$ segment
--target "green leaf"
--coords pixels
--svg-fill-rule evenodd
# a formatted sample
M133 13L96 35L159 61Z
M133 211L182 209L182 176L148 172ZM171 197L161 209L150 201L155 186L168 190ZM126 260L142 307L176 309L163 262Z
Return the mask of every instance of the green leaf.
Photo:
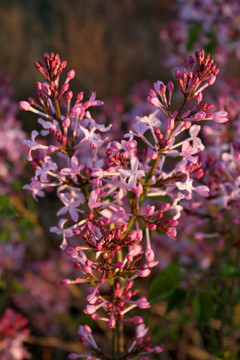
M13 205L11 203L8 197L4 195L0 195L0 217L7 218L14 218L17 216L17 212Z
M200 34L201 28L202 28L200 24L195 24L195 25L191 27L189 31L189 35L187 43L187 50L189 51L193 50L194 45L197 41L199 37L199 32Z
M169 297L168 302L167 312L169 313L170 312L174 309L181 309L184 305L187 296L187 292L183 289L181 288L176 288Z
M215 49L218 43L217 38L217 36L215 32L213 31L210 32L212 33L209 33L207 37L208 37L209 41L207 43L204 47L204 49L207 53L208 52L212 53Z
M178 265L176 265L172 264L167 267L163 271L159 276L155 277L150 286L149 297L150 302L157 302L162 301L168 298L173 292L178 284L182 281L183 277L183 275Z
M198 292L198 293L194 298L192 304L195 319L199 324L203 324L207 322L210 318L212 314L213 310L213 302L211 298L207 293L203 292Z
M239 275L239 271L236 267L232 265L224 264L220 272L221 277L222 276L229 277L238 277Z
M0 289L5 289L7 285L5 280L4 279L0 279Z
M169 197L171 196L166 195L162 196L158 195L159 196L154 196L154 199L157 200L167 203L168 203L172 204L173 202L171 198Z
M0 230L0 239L1 239L0 241L3 242L9 242L11 239L11 230L10 232L7 228L6 230L4 227L1 229Z
M27 293L27 290L26 289L20 282L16 281L12 281L11 284L11 290L15 292L22 293Z

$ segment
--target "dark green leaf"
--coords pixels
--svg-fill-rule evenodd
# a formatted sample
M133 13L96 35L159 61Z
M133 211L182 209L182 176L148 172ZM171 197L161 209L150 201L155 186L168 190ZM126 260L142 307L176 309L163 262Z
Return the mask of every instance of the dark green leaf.
M150 302L158 302L167 299L173 292L176 287L181 281L183 279L183 275L178 265L172 265L174 264L167 266L159 276L155 277L150 286L149 298Z
M17 216L17 212L13 205L11 203L8 197L4 195L0 195L0 217L7 218L14 218Z
M224 264L220 272L221 277L222 276L229 277L235 277L239 276L239 271L236 267L232 265Z
M207 322L210 318L212 314L213 310L213 302L211 298L207 293L203 292L199 292L194 298L192 304L195 319L199 324L203 324Z
M213 30L212 32L208 34L208 38L209 40L205 46L204 45L204 49L207 53L208 52L212 53L215 49L217 45L217 37L215 32Z
M14 280L14 281L11 282L11 290L15 292L22 293L27 293L27 291L25 287L19 282Z
M169 297L168 302L167 312L171 312L174 309L181 309L184 305L187 296L187 292L184 289L180 288L176 288Z
M193 50L194 46L194 45L197 41L199 37L199 34L201 30L201 25L199 24L195 24L189 31L189 35L187 43L187 50L189 51Z

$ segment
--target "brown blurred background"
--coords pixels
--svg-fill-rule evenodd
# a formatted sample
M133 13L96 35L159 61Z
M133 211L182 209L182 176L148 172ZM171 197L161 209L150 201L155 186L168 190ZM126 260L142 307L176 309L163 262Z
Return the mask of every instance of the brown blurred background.
M76 0L0 0L0 67L6 74L10 75L12 84L15 90L15 100L23 99L32 94L36 81L42 79L32 64L39 59L44 51L54 51L59 53L61 58L68 60L68 69L74 68L78 74L72 85L77 91L82 90L96 90L99 98L105 99L118 93L125 94L137 80L147 79L151 81L161 78L165 80L164 73L161 67L161 57L164 51L159 40L159 31L162 25L166 24L173 16L171 12L171 1L149 0Z

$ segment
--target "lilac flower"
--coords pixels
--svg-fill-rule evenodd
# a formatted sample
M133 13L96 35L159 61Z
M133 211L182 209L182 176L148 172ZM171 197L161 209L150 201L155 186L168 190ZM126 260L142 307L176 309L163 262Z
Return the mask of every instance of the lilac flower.
M1 344L0 348L1 358L5 360L10 359L18 360L29 359L31 358L31 354L24 348L23 343L27 340L30 330L26 327L28 320L14 310L10 308L6 308L6 309L3 315L0 319L0 332Z
M182 149L181 154L185 159L195 164L196 162L197 164L198 159L197 157L193 157L192 155L197 153L198 152L196 148L192 146L188 140L185 140L182 145Z
M221 110L222 111L218 111L214 113L213 112L212 118L215 122L220 123L224 123L228 121L227 115L229 114L225 111Z
M79 162L76 156L74 154L71 158L71 167L64 168L60 171L60 175L69 175L74 176L79 174L84 167L84 165L79 165Z
M30 150L29 149L28 158L27 156L28 161L32 161L33 160L32 155L32 151L40 149L47 150L48 148L48 146L45 146L40 144L35 141L35 138L40 134L35 130L33 130L31 134L31 140L24 140L23 143L24 144L28 146Z
M79 218L79 215L77 209L81 203L83 203L85 199L83 195L81 193L77 193L72 191L69 193L60 193L59 197L65 206L63 207L59 210L58 211L56 215L59 216L67 213L68 211L71 217L74 222L77 222Z
M52 161L51 157L47 156L46 156L43 163L42 164L42 168L38 169L36 169L36 176L40 176L40 180L43 182L47 182L48 180L48 174L53 171L57 170L57 164Z
M73 232L72 230L67 228L65 230L64 228L64 224L69 220L65 219L61 219L59 222L59 227L55 227L55 226L50 228L50 232L53 232L63 236L63 238L62 242L60 246L63 251L67 246L68 243L67 240L68 237L72 237L73 236Z
M80 325L78 330L78 334L80 337L80 338L84 339L87 343L90 349L99 350L100 350L95 341L92 335L92 333L91 328L87 325L83 325L85 326Z
M131 166L131 170L124 169L122 168L118 168L118 170L123 177L129 178L128 183L132 188L134 188L136 187L137 179L143 177L145 174L143 170L138 170L139 163L137 157L132 157L131 162L130 160Z
M151 237L158 228L171 238L175 238L177 233L176 228L183 208L189 199L196 205L194 195L208 196L209 188L199 181L204 171L199 157L194 155L205 149L199 137L200 127L191 122L213 118L217 122L225 122L225 112L210 113L211 104L202 104L202 91L213 83L219 70L210 55L201 50L185 60L185 69L176 71L176 79L183 98L182 104L174 110L172 100L174 85L170 81L166 87L160 80L154 84L154 90L150 90L148 101L159 109L147 116L137 116L135 125L122 137L130 137L129 141L110 141L101 135L111 128L96 123L87 109L102 104L93 92L88 100L83 103L83 92L78 93L76 103L72 105L73 93L69 91L69 83L75 72L69 72L63 85L59 85L60 75L66 64L56 54L45 54L46 67L39 62L35 65L47 81L46 86L38 85L38 96L41 107L44 102L53 115L54 121L41 122L47 131L52 122L54 137L60 144L56 152L53 143L48 147L42 149L35 139L38 133L33 131L32 140L28 143L30 150L28 158L32 159L31 151L41 149L39 160L32 164L35 170L35 177L32 187L44 193L49 188L55 186L63 206L57 213L58 217L69 213L69 219L61 219L57 227L51 227L51 231L61 235L63 239L61 247L70 258L80 275L73 280L69 279L62 280L63 285L86 283L91 284L84 312L94 320L106 322L109 330L119 328L119 324L132 318L130 312L134 309L147 309L151 306L146 296L136 297L136 290L133 285L136 278L149 276L153 267L158 264L154 247ZM144 356L148 353L161 351L161 347L151 347L150 337L146 335L148 328L142 323L142 319L137 318L134 322L137 326L136 337L127 352L120 354L121 358ZM92 357L111 358L96 345L89 326L79 326L79 337L82 345L90 349ZM218 186L216 192L219 196L230 188L230 199L239 198L238 183L228 181L223 190ZM224 166L219 170L228 172L228 179L234 179L235 165L231 160L231 166ZM158 199L158 195L171 198L171 205ZM70 358L75 359L89 355L70 354ZM35 112L25 102L21 107ZM181 135L181 140L177 143L176 138ZM161 122L157 117L160 109ZM114 341L112 351L116 352ZM66 98L62 96L67 91ZM169 157L175 157L173 162ZM144 235L141 228L145 229ZM145 137L147 131L149 136Z
M52 121L46 121L40 118L38 119L38 123L42 125L42 127L46 130L41 130L40 133L42 136L45 136L49 134L49 129L51 128L55 130L55 131L57 130L59 126L58 127L58 123L57 121L53 119Z
M37 200L38 202L37 196L43 197L45 196L45 192L43 191L44 187L44 186L40 181L36 181L36 179L34 178L32 178L32 183L28 185L24 185L23 188L24 189L30 190L32 193L32 195L36 202ZM49 187L49 184L48 185Z

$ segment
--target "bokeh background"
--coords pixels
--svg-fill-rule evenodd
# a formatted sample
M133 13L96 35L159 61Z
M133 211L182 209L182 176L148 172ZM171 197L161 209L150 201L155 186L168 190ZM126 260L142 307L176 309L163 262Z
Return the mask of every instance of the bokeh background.
M160 28L172 18L171 1L147 0L67 0L63 1L51 0L1 0L0 5L0 68L11 77L15 90L15 98L19 99L31 94L39 75L33 67L33 62L39 60L44 51L51 51L58 52L62 58L67 60L69 68L76 68L77 75L73 85L77 88L89 91L95 89L101 98L109 97L114 94L127 92L134 82L143 79L155 80L164 74L161 69L161 58L164 52L159 37Z
M0 0L0 86L4 82L1 76L8 77L13 90L11 108L17 119L21 120L22 126L27 136L38 126L37 117L30 113L17 111L17 102L33 95L37 81L42 81L42 77L33 65L35 61L40 60L43 52L56 52L68 62L67 70L76 69L76 76L71 82L71 88L74 92L85 91L87 96L92 91L97 91L97 98L107 103L106 108L110 115L121 122L122 116L130 113L131 95L136 83L146 80L149 86L142 83L142 94L157 80L170 81L173 73L163 64L167 57L166 44L161 43L160 30L169 24L176 16L173 5L174 1L152 0ZM78 325L92 321L82 311L85 305L85 287L71 287L65 288L60 285L60 280L68 277L73 279L72 266L67 257L59 251L60 237L49 232L49 227L57 224L56 212L60 208L54 192L35 203L30 194L22 190L22 186L29 182L33 172L30 166L26 166L26 154L23 150L22 154L13 164L23 161L19 171L20 176L5 192L14 206L13 210L5 197L0 199L0 211L4 200L6 204L5 218L0 221L0 321L5 308L10 307L27 318L31 334L25 344L32 354L32 360L64 360L70 352L81 352L82 348L77 338ZM191 306L186 306L183 311L167 313L165 302L152 305L151 314L146 315L153 333L153 341L163 346L165 350L157 359L166 360L218 360L217 356L209 355L216 350L211 348L212 329L217 332L221 326L220 321L215 321L212 328L200 329L205 336L201 338L199 329L194 322ZM203 247L201 242L177 242L172 239L163 239L159 246L160 264L162 268L169 264L188 260L200 262L207 258L211 264L213 257L208 241ZM97 343L105 342L106 348L111 340L102 325L91 324L94 328ZM223 67L231 75L237 75L239 71L239 61L234 56ZM4 85L0 91L0 136L5 120L1 107L5 89ZM235 346L239 342L238 331L234 337L230 331L230 348ZM4 144L0 157L0 161L7 158L6 151L8 144ZM240 319L239 305L235 327L239 329ZM11 148L7 151L14 153L17 148L12 140ZM149 285L141 281L142 290L146 291ZM192 276L195 287L199 278ZM193 42L191 52L196 39L191 39L191 32L188 39ZM217 94L214 90L211 98L216 99ZM236 358L224 357L224 360L236 360ZM1 189L1 165L0 167L0 193ZM18 127L15 137L21 133ZM18 146L23 143L18 137ZM172 43L178 38L176 33ZM11 92L7 87L6 95ZM226 286L223 280L220 286ZM0 326L0 344L2 335ZM133 335L129 329L129 338ZM13 215L16 208L17 216ZM201 2L196 1L198 7ZM4 134L0 140L4 141ZM118 113L117 106L121 107Z

